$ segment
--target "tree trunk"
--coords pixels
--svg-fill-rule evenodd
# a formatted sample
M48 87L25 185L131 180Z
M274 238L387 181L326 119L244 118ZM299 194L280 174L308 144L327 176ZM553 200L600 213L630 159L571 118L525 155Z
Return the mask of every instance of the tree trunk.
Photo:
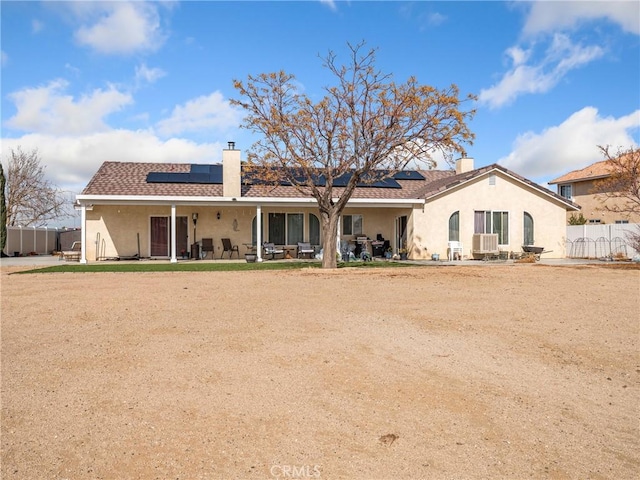
M4 251L7 237L7 218L6 211L5 188L6 180L2 165L0 162L0 253L1 256Z
M322 268L337 268L337 223L339 219L339 215L336 211L329 212L325 212L321 210L320 213L322 227L323 251Z

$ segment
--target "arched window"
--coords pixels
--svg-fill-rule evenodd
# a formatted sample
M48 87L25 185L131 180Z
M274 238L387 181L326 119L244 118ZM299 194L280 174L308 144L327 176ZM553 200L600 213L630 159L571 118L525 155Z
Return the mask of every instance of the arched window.
M315 214L309 213L309 243L312 245L320 245L320 225L318 217Z
M523 245L534 245L534 223L533 218L528 212L524 212L523 225L524 229L523 232Z
M449 230L448 241L460 241L459 226L459 211L456 211L450 216L449 221L449 227L448 232Z

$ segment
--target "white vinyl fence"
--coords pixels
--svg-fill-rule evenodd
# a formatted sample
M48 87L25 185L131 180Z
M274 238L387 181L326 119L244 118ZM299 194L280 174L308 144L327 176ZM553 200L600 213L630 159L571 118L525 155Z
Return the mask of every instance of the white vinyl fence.
M64 229L43 227L15 227L7 226L7 238L4 253L9 256L23 256L33 254L50 254L54 251L60 249L60 236L68 230Z
M628 258L632 258L640 253L632 248L628 237L631 232L639 232L640 224L584 224L586 225L570 226L567 227L567 234L566 247L567 257L574 258L603 258L621 256Z

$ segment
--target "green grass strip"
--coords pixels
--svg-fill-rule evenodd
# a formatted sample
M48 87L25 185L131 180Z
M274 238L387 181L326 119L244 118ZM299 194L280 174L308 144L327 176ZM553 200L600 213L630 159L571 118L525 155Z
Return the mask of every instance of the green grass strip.
M45 267L16 272L13 274L52 273L92 273L113 272L117 273L140 272L207 272L230 271L292 270L307 268L321 268L321 262L267 262L257 263L241 263L229 262L219 263L201 262L157 263L142 262L134 263L78 264L68 264ZM339 263L337 268L383 268L416 266L411 264L400 262L365 262L355 261Z

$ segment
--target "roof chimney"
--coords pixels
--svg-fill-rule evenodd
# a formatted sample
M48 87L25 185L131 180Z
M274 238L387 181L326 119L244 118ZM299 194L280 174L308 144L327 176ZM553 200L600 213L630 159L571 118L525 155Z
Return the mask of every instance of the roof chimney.
M474 158L464 157L457 160L455 164L455 170L456 174L466 173L474 169Z
M235 142L228 142L228 149L223 150L222 158L223 170L223 196L228 197L241 197L241 161L240 150L235 150Z

